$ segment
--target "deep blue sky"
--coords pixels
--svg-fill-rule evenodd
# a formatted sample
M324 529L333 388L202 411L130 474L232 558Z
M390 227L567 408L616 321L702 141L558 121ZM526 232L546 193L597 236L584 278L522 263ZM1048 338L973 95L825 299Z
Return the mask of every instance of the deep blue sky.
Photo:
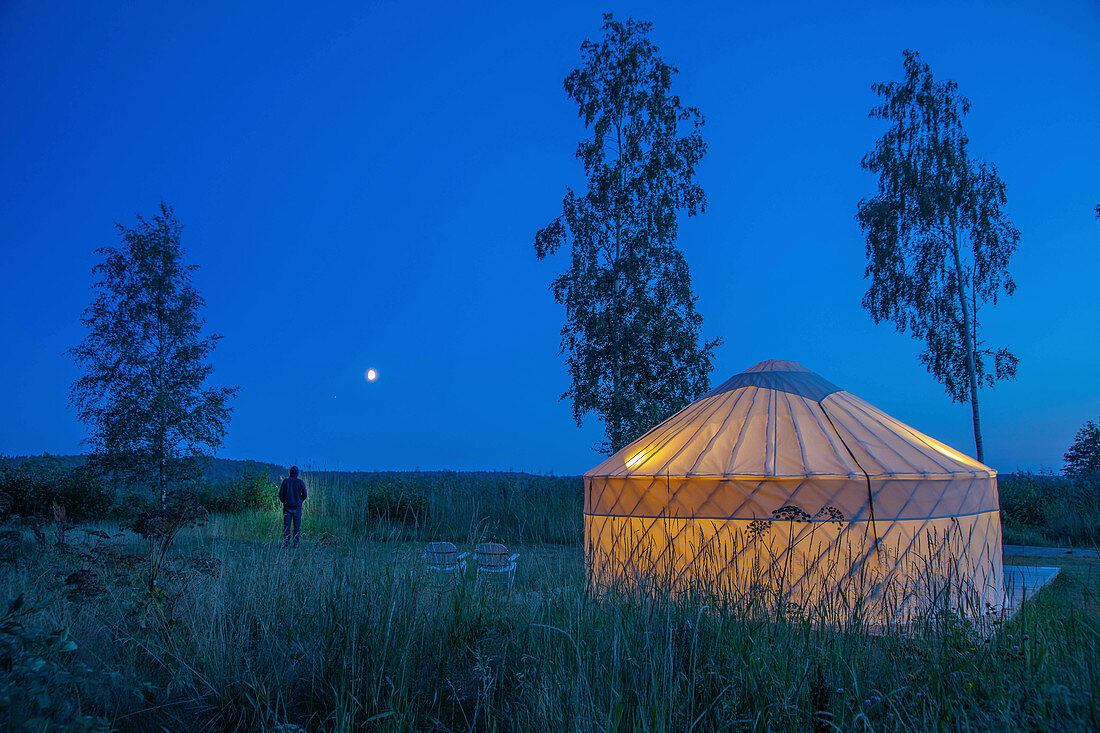
M714 383L766 358L794 359L936 438L973 453L968 406L954 404L918 363L919 343L886 325L875 327L862 310L864 247L853 213L875 182L858 164L884 127L868 117L874 81L900 79L903 48L917 48L939 77L955 79L974 105L967 121L973 154L995 162L1008 187L1008 212L1024 236L1012 266L1018 294L984 315L988 342L1009 344L1020 357L1019 380L982 393L988 463L999 469L1057 467L1080 424L1100 414L1098 269L1100 173L1100 3L1078 2L589 4L371 3L3 3L0 7L0 296L0 453L77 452L84 432L66 403L75 368L62 353L79 340L96 247L116 242L113 226L168 201L186 226L184 240L211 328L225 336L215 354L216 381L243 387L222 455L343 468L521 469L576 474L599 461L591 447L602 431L594 419L578 430L559 394L568 387L557 336L563 314L546 287L563 262L535 260L533 233L558 212L566 185L582 185L582 171L572 152L585 131L560 86L584 38L599 36L603 9L654 21L653 39L681 72L674 85L684 101L704 111L709 150L698 173L710 201L706 214L682 224L680 242L691 265L706 337L722 336ZM373 385L362 378L369 366L381 373Z

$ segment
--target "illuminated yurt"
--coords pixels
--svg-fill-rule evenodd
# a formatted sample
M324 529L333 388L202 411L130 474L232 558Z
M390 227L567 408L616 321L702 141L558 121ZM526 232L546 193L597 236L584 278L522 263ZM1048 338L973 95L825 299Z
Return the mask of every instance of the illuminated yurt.
M973 615L1003 604L1001 537L996 472L894 418L794 362L769 360L738 374L584 474L586 559L591 582L599 586L617 583L744 594L769 587L774 599L795 608L865 609L870 616L895 618L949 607Z

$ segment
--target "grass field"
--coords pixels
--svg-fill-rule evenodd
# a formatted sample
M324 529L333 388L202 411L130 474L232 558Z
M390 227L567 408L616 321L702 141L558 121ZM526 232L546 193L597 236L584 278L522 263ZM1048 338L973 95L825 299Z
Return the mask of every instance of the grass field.
M1061 576L990 636L979 635L962 622L925 627L906 634L826 628L793 616L764 620L735 605L703 599L611 595L597 598L586 592L576 481L541 477L482 479L443 474L430 479L427 490L391 485L369 501L357 487L315 476L302 547L290 553L280 547L278 514L272 510L214 517L202 526L184 530L171 545L154 587L149 585L151 544L108 523L68 531L62 544L47 532L42 545L25 531L15 555L0 567L0 586L9 602L22 598L0 621L4 674L0 705L7 727L120 730L570 730L597 731L779 730L1095 730L1100 728L1100 561L1075 558L1030 562L1061 565ZM512 592L463 581L442 587L420 572L423 542L446 537L467 548L478 539L502 539L522 556Z

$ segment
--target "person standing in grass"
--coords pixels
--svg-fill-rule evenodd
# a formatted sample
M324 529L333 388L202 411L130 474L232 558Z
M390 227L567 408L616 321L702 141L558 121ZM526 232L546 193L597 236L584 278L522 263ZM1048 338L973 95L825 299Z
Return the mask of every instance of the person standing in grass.
M293 546L297 547L299 543L303 503L307 497L306 483L298 476L299 472L298 466L291 466L290 475L282 481L279 494L279 498L283 505L284 537L284 547L290 547L292 530L293 528Z

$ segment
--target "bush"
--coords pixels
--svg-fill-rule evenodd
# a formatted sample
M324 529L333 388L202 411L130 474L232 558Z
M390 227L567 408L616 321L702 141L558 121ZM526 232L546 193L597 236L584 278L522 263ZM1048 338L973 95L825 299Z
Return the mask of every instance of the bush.
M13 600L0 618L0 717L15 730L38 731L50 729L62 729L72 731L108 731L112 728L104 719L86 714L80 710L81 688L103 684L105 676L70 658L78 645L69 638L69 630L64 628L48 633L25 627L23 623L30 610L26 609L22 595Z
M1100 544L1100 477L1088 475L1075 478L1026 472L1003 475L999 479L1000 498L1003 521L1009 540L1025 537L1029 543L1035 539L1051 543L1092 546Z
M1043 507L1043 495L1053 493L1051 488L1064 479L1050 475L1037 475L1029 472L1004 475L1000 477L998 482L1002 515L1005 524L1009 526L1024 527L1042 527L1045 522Z
M247 470L236 480L216 484L206 483L199 488L198 494L199 500L208 511L219 513L234 513L257 509L272 509L278 501L278 488L266 470Z
M417 485L401 476L382 480L366 486L366 496L367 512L379 519L414 525L423 523L430 506L424 485Z
M0 464L0 518L16 515L25 517L50 515L53 502L64 507L69 518L79 520L99 519L107 516L114 503L113 493L99 473L88 467L65 468L59 462L39 460Z

